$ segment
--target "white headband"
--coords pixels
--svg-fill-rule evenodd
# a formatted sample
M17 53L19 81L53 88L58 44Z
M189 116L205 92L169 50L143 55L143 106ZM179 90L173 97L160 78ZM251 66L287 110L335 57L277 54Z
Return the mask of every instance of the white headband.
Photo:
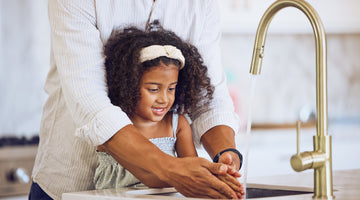
M184 67L185 61L185 59L181 51L175 47L170 45L163 45L165 46L159 45L152 45L141 49L140 53L140 57L139 59L141 63L146 62L144 61L152 60L159 57L163 56L174 59L179 60L181 63L180 70Z

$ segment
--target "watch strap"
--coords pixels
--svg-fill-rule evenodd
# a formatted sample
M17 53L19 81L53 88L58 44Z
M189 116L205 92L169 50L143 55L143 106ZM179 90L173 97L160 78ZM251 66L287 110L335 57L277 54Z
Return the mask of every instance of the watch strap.
M224 153L229 151L233 152L237 154L240 160L240 166L239 170L241 169L243 162L243 157L242 155L237 149L233 148L230 148L226 149L222 151L215 155L214 160L213 158L213 162L218 163L220 156Z

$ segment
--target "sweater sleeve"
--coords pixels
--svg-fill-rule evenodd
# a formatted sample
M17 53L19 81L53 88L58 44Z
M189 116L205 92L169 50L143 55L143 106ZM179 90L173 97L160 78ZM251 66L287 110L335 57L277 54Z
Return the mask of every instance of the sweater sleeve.
M221 61L221 54L219 42L221 37L220 24L220 17L218 0L212 0L208 2L204 16L204 25L198 41L196 45L199 50L208 69L209 76L213 85L215 86L215 90L212 101L208 110L200 110L192 116L193 124L192 122L192 127L194 135L194 142L199 146L201 137L205 132L214 127L220 125L225 125L231 127L236 134L240 126L239 116L235 113L235 109L227 87L226 78Z
M118 107L112 105L107 95L104 66L104 58L102 54L103 44L98 30L96 26L96 11L94 1L82 0L73 1L71 0L50 0L48 5L49 19L51 29L52 61L56 66L57 72L60 79L62 92L77 128L75 134L89 143L93 145L99 145L103 143L113 136L116 132L131 122L125 113Z

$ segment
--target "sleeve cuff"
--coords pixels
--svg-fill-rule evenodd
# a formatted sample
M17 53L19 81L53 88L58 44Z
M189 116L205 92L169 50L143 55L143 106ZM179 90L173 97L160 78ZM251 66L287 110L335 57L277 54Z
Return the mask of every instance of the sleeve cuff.
M216 110L215 108L215 110L211 110L204 113L195 119L192 124L192 128L194 140L194 142L196 146L200 146L201 145L201 141L200 140L203 134L207 132L210 129L214 127L219 125L223 125L228 126L233 129L236 134L239 130L240 126L240 121L238 116L235 112L231 111Z
M114 134L127 125L132 124L131 120L128 117L119 107L114 106L110 106L102 110L87 124L81 127L76 129L75 135L80 138L86 141L91 145L96 146L100 145L104 143L111 138Z

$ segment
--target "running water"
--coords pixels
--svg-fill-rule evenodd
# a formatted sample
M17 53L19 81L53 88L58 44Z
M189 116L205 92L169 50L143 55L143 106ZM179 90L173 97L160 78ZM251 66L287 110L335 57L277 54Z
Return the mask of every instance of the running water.
M250 91L249 102L248 100L247 120L246 131L244 141L245 142L244 147L244 154L242 170L242 178L241 176L243 186L245 191L246 191L247 177L248 166L249 148L250 138L252 119L252 107L254 100L255 89L256 81L256 75L251 75Z

